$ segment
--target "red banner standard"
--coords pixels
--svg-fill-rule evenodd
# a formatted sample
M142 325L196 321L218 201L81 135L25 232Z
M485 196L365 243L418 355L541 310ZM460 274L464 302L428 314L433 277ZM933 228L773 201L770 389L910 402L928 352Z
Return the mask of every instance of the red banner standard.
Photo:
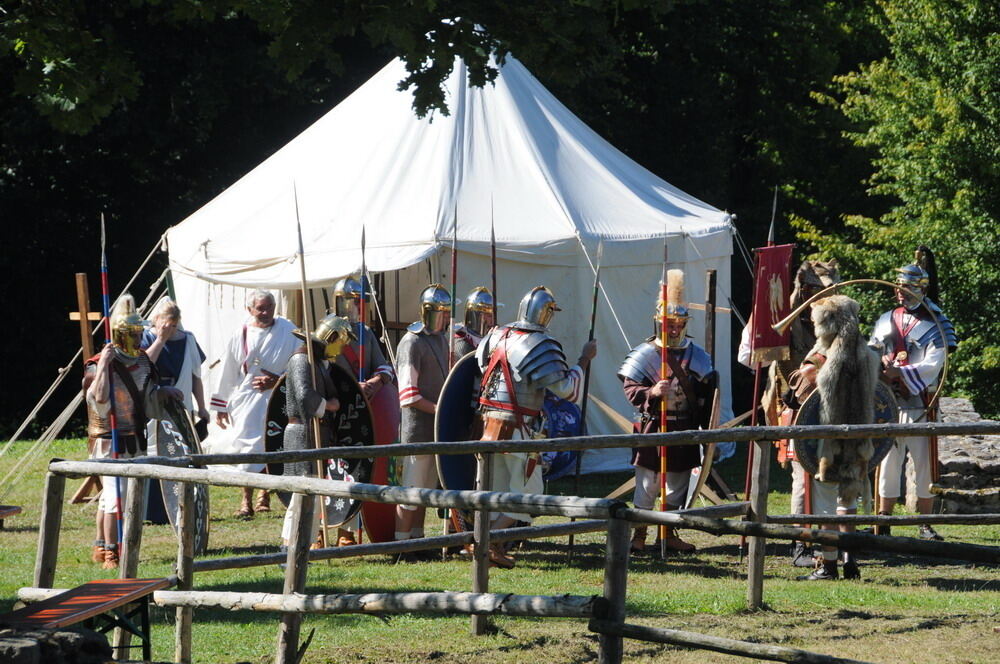
M756 261L751 338L751 361L755 364L789 359L789 331L779 334L771 328L790 313L790 264L793 244L756 248Z

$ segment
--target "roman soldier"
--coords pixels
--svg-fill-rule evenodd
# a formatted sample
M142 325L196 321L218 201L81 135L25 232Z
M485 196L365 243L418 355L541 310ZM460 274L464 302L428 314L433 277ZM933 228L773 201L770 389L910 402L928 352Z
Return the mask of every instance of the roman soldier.
M317 446L312 425L312 418L319 418L320 446L328 446L334 441L334 432L327 417L328 413L337 412L340 407L337 391L329 370L330 364L337 361L346 345L356 338L350 322L345 318L329 313L317 326L311 337L314 361L311 367L305 342L292 354L288 362L285 378L286 390L286 411L288 423L284 433L284 450L299 450L312 449ZM315 462L285 463L285 475L315 476ZM286 544L291 537L291 510L287 510L281 534ZM292 332L299 339L306 341L305 333L299 328ZM320 519L319 509L315 509L313 518Z
M895 284L901 287L895 291L896 307L882 315L876 322L869 343L881 354L883 379L891 384L898 401L900 423L933 420L930 400L937 388L947 353L958 345L953 325L933 300L937 295L937 282L933 254L925 246L917 249L914 263L899 268ZM915 473L917 512L929 515L933 506L932 482L937 470L936 439L929 437L900 437L881 464L879 476L879 514L890 514L901 493L900 480L902 464L909 453ZM919 532L920 538L935 540L943 539L930 525L922 525ZM888 534L888 528L880 528L880 534Z
M394 383L396 376L391 362L387 361L376 336L369 325L361 322L360 309L362 286L359 280L351 275L340 280L334 287L334 313L349 320L354 329L354 340L345 346L335 362L358 378L365 397L371 399L384 386ZM362 341L364 356L364 368L359 371ZM366 307L371 294L370 287L366 292Z
M766 423L771 426L789 425L794 422L798 406L813 388L797 379L799 369L817 340L810 317L810 309L806 308L789 326L789 359L761 364L768 368L767 385L761 400ZM804 260L795 273L789 309L794 310L820 290L840 282L839 267L837 259L826 261ZM792 477L790 513L808 514L813 512L811 496L812 480L797 459L792 441L784 439L776 442L778 460L782 467L790 469ZM791 546L791 560L793 565L800 567L814 567L813 548L797 540ZM749 336L751 327L749 322L744 328L738 354L739 362L753 369Z
M551 291L542 285L530 290L521 300L516 323L493 328L477 347L476 358L483 378L480 386L479 407L483 421L483 440L529 439L536 436L541 422L541 411L546 391L571 401L579 400L585 369L597 352L597 341L588 341L583 347L578 361L571 369L568 365L561 344L550 335L547 328L555 312L560 310ZM543 481L537 453L492 454L493 489L518 493L543 493ZM518 521L531 522L532 516L520 513L503 513L495 516L491 524L493 529L508 528ZM506 568L513 567L515 561L495 545L490 548L489 557L494 565Z
M667 299L665 311L659 299L654 320L659 330L665 316L667 329L667 376L661 376L661 360L662 340L655 334L629 352L618 372L627 399L638 409L641 419L635 426L640 433L651 433L660 431L661 401L666 400L667 430L676 431L709 426L711 403L718 379L711 358L705 350L685 336L689 315L684 298L684 276L682 270L670 270L667 274ZM678 510L685 504L690 481L691 470L701 464L700 450L696 445L667 447L666 510ZM659 492L660 461L657 447L633 448L631 462L635 469L636 480L633 502L638 509L652 509ZM668 528L665 543L667 548L678 551L693 551L695 546L684 541ZM647 529L639 526L634 532L631 549L636 552L644 551Z
M493 296L487 287L478 286L469 293L466 299L464 323L456 323L453 327L454 340L453 355L453 363L476 349L488 331L496 325L496 309Z
M99 353L86 362L83 384L88 408L88 434L93 442L93 457L98 458L132 458L146 453L146 424L148 419L164 417L162 405L167 398L182 400L183 394L175 387L159 386L155 367L140 346L144 322L137 313L133 297L126 293L118 301L110 316L111 342ZM123 479L104 475L96 522L97 535L92 552L92 561L101 563L104 569L116 569L119 562L117 519L125 488ZM117 430L118 450L113 449L112 428Z
M430 442L434 440L434 421L438 399L449 370L447 336L451 315L451 298L446 288L439 284L431 284L420 293L420 320L408 326L407 332L400 341L396 353L399 382L399 401L401 408L400 443ZM407 487L436 488L438 484L437 471L433 455L411 455L404 457L402 485ZM424 537L425 508L399 505L396 511L395 540L401 540ZM401 560L419 559L427 556L429 551L401 556Z

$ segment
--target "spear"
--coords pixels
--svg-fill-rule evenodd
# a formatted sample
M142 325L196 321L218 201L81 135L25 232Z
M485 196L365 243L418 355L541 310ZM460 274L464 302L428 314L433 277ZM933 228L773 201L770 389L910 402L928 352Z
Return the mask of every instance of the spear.
M596 323L600 286L600 275L603 253L603 238L598 244L590 324L588 341L595 340ZM581 421L585 431L591 369L591 364L588 364L584 374L584 381L582 394L581 415ZM577 453L575 465L574 490L574 495L580 496L579 485L582 463L583 449ZM569 558L572 559L572 555L574 543L574 537L570 534L569 541Z
M762 383L761 363L757 362L754 366L754 378L751 426L757 426L758 420L758 408ZM755 445L751 442L748 446L747 463L745 473L745 500L750 500L749 496L752 488L752 470L755 454ZM772 213L766 246L772 248L775 244L775 232L778 188L776 184L774 191ZM741 561L746 545L746 536L742 535L740 541L739 553ZM755 337L751 328L750 338L751 350L751 356L753 356ZM756 279L757 272L755 264L754 275ZM754 285L754 291L756 295L756 285ZM756 301L751 304L756 305Z
M498 324L499 319L498 315L499 299L497 289L496 245L492 193L491 195L491 243L490 247L491 251L491 280L494 309L494 324Z
M105 341L106 346L112 343L112 333L110 317L110 295L108 275L108 265L106 247L105 213L101 212L101 270L102 306L104 319ZM112 459L118 459L121 451L120 434L118 429L114 385L113 364L109 364L108 372L109 414L109 424L111 429L112 447ZM117 514L116 519L118 543L122 547L123 533L123 514L121 498L121 479L116 476L115 481Z
M665 233L664 237L660 300L661 311L660 330L661 343L660 356L660 380L666 380L667 372L667 343L668 339L667 322L667 275L668 253L667 237ZM659 492L660 496L660 512L666 511L667 463L667 448L661 445L658 449L660 464ZM660 396L660 423L659 432L664 434L667 430L667 402L665 394ZM659 531L661 558L666 559L666 526L660 525Z
M362 224L361 245L361 286L359 306L359 318L360 328L358 332L359 346L358 382L360 383L365 380L365 347L366 303L366 289L367 285L366 270L366 229L364 224Z
M453 328L456 320L457 302L457 228L458 224L457 207L456 201L453 228L451 250L451 324ZM449 369L453 366L455 358L455 335L453 331L449 335Z
M312 390L316 391L316 367L311 333L312 329L312 314L311 309L308 305L307 292L307 286L304 256L304 250L296 186L293 181L293 189L298 240L298 259L300 267L300 279L302 295L303 319L303 328L310 370L309 372ZM327 548L327 521L325 504L321 501L320 506L321 526L321 543L323 548ZM320 423L318 418L310 415L315 448L321 448L320 429ZM322 460L317 460L316 465L318 477L323 478L325 475ZM362 302L363 300L363 285L362 287Z

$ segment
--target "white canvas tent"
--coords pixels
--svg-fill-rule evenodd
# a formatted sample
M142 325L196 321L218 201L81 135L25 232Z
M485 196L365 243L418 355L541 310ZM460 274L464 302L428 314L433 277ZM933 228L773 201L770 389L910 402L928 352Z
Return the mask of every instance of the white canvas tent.
M501 321L514 317L520 296L538 283L552 287L563 310L551 325L554 335L563 341L572 362L587 335L597 246L603 240L602 297L597 328L599 354L592 371L591 392L627 418L633 415L614 374L629 347L649 334L666 236L671 266L686 269L689 301L704 302L705 269L717 269L720 294L729 293L732 223L729 215L682 192L638 165L593 132L547 91L516 59L509 58L492 86L469 88L464 64L458 60L446 85L449 114L417 119L412 111L410 94L396 90L406 71L399 60L389 64L348 98L216 198L167 232L170 264L186 328L195 332L208 356L206 390L214 386L210 370L228 338L245 318L243 302L248 288L264 287L283 291L283 301L300 286L295 215L301 220L308 282L312 289L332 286L337 279L361 269L361 227L366 227L366 262L370 272L396 273L385 280L386 318L407 321L416 318L415 296L431 279L448 284L451 239L457 216L458 292L461 297L476 285L489 285L491 220L495 227L498 255L497 275ZM729 405L729 319L720 315L717 335L718 363ZM583 468L590 471L626 467L626 451L587 454ZM611 419L592 406L588 414L591 432L621 432ZM700 342L704 325L701 312L695 312L689 330ZM316 309L322 311L323 299L316 294Z

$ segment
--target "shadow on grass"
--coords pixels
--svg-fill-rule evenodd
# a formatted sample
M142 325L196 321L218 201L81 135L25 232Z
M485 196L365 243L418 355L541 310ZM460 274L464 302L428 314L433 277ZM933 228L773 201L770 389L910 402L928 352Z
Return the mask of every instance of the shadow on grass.
M975 592L982 591L995 592L1000 591L1000 581L993 579L961 578L931 578L923 581L927 585L938 590L961 592Z

